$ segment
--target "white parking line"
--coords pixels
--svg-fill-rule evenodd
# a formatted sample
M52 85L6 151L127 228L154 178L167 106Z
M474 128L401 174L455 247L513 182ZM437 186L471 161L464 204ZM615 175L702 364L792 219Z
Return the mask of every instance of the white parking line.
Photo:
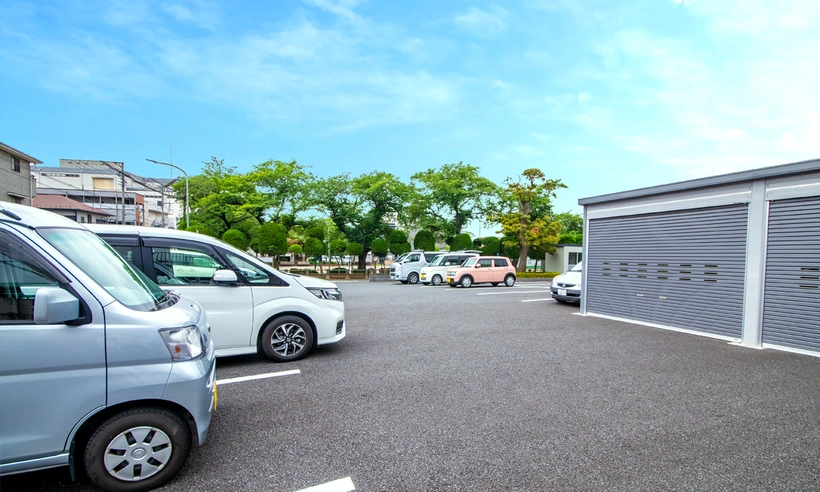
M254 380L285 376L291 375L300 374L300 369L295 369L293 370L284 371L272 373L266 373L248 376L239 377L220 380L215 381L217 385L221 385Z
M345 478L300 490L296 492L347 492L354 491L355 487L350 476Z
M521 300L521 302L532 302L549 301L553 299L551 298L547 298L543 299L533 299Z
M542 295L543 291L513 291L511 292L497 292L479 293L476 295L502 295L517 294L521 294L538 293Z

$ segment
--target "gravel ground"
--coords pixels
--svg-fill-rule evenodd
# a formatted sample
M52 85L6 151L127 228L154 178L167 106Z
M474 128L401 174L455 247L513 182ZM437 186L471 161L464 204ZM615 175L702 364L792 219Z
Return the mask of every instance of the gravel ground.
M219 379L299 368L301 374L220 386L219 403L206 445L195 450L187 466L164 490L234 490L291 492L349 476L359 491L619 490L820 490L820 358L775 351L741 348L719 340L579 315L578 308L548 301L547 283L522 282L512 288L477 286L469 289L385 283L339 282L346 303L348 335L340 344L320 348L301 361L277 365L257 356L218 359ZM0 483L2 491L89 490L88 481L71 482L66 468L6 477Z

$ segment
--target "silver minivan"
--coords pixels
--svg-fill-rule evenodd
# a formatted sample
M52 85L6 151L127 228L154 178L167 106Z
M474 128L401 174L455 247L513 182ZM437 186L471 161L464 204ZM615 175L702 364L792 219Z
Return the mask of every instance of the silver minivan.
M215 357L205 313L195 301L164 291L125 261L97 236L77 223L55 214L22 205L2 204L0 212L0 414L0 475L64 466L82 466L87 476L99 487L109 490L138 491L157 487L173 477L187 459L194 438L200 445L205 441L216 404Z

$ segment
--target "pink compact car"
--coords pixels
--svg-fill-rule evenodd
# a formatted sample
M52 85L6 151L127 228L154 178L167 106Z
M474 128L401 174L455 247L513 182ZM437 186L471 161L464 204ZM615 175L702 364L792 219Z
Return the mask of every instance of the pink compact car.
M515 269L508 258L495 256L490 257L486 256L468 258L460 267L447 270L446 275L446 281L449 286L454 287L460 285L465 288L478 283L489 283L495 286L501 283L511 288L516 282Z

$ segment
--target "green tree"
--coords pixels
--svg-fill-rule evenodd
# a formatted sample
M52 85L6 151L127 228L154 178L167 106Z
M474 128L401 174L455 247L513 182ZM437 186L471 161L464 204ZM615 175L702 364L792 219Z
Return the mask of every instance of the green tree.
M471 249L473 245L472 240L468 234L464 233L455 236L450 246L450 251L459 251L464 250Z
M349 255L352 257L360 257L364 254L364 250L363 246L359 243L353 242L348 242L347 246L345 250L345 254Z
M374 265L378 263L378 259L383 257L387 254L389 247L388 242L382 238L378 238L373 240L371 245L371 249L373 256L373 261Z
M326 253L326 245L322 241L314 237L310 237L305 241L304 250L307 255L315 257L319 265L320 273L323 273L321 259L322 255Z
M366 255L371 249L372 240L385 236L392 230L386 220L390 216L400 216L412 191L411 187L403 183L392 174L383 172L372 172L352 179L348 173L317 181L316 192L318 206L327 213L337 229L351 241L361 244L363 249L359 257L359 268L365 268Z
M498 211L490 215L488 219L501 225L503 234L515 237L520 248L517 271L521 272L525 271L529 249L557 243L561 225L557 222L550 222L551 199L555 197L555 190L567 187L559 180L548 180L540 169L531 168L524 171L518 180L506 179L507 187L502 193L500 202L501 206Z
M289 252L291 253L292 257L292 262L294 265L298 263L298 259L303 253L303 247L299 244L291 244L289 248Z
M262 224L257 235L255 244L259 253L270 255L273 259L274 266L278 269L279 263L279 256L287 253L289 247L285 230L282 225L274 222L267 222Z
M583 229L584 223L582 215L569 211L553 215L552 220L561 223L561 234L572 233L583 234Z
M420 227L437 233L443 240L462 233L464 227L477 218L483 219L488 213L490 203L497 194L498 186L480 175L478 167L459 162L452 164L445 164L438 168L416 173L411 178L411 182L416 188L409 211L408 217L411 222Z
M509 236L505 236L500 239L501 247L501 253L502 255L511 259L518 259L520 255L520 247L518 243L517 238Z
M212 157L211 161L203 162L202 174L189 177L189 204L191 211L190 220L191 224L198 224L209 230L216 237L220 237L229 229L249 218L255 217L244 207L256 192L255 184L245 175L237 173L235 167L227 167L222 160ZM185 184L183 179L172 185L179 200L184 200L185 194Z
M417 233L414 238L414 247L416 250L431 251L435 251L435 239L431 231L426 230L422 230Z
M244 251L247 249L248 239L243 232L237 229L230 229L222 235L222 241Z
M301 165L294 160L287 162L275 160L269 160L255 166L253 170L248 174L248 179L256 184L256 194L248 202L246 209L255 216L260 217L267 216L270 220L281 223L288 231L294 225L300 213L307 211L316 204L314 193L316 178Z
M341 266L341 257L344 253L347 247L347 242L342 239L334 239L330 241L330 251L331 255L337 257L337 262L340 268Z
M501 242L498 237L493 236L489 236L482 239L482 248L481 246L482 255L492 256L499 255L501 250Z

